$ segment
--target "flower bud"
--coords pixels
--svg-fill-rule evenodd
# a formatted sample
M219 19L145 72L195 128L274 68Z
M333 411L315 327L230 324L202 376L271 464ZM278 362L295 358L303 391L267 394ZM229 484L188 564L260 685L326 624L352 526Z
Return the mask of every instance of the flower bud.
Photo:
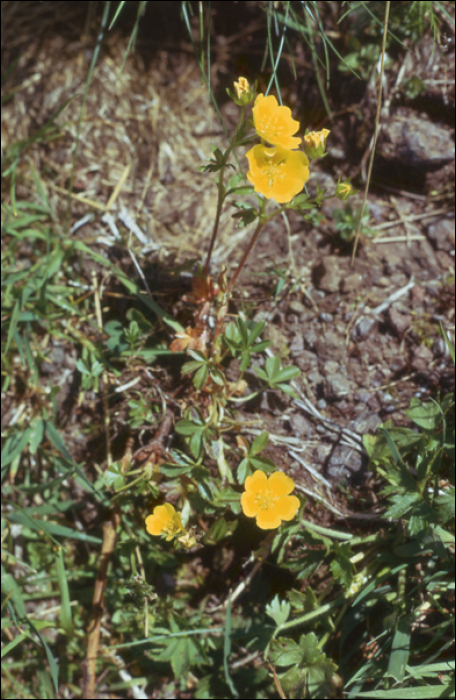
M351 184L347 181L343 182L338 182L336 186L335 192L335 196L339 198L340 200L344 201L350 196L356 193L353 189Z
M239 77L238 81L233 83L234 85L236 96L232 95L230 91L227 89L228 94L238 106L244 106L249 104L253 102L255 97L256 85L252 88L248 80L244 77Z
M321 158L325 153L326 143L326 139L330 132L328 129L323 129L317 132L315 131L307 132L304 137L304 149L307 156L312 159Z

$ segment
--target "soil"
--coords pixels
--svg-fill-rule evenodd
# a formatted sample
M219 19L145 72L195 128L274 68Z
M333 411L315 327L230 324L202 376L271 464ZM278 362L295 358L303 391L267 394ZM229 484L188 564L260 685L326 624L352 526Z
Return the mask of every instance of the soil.
M234 411L248 439L266 429L271 435L266 455L293 477L302 492L333 507L336 513L373 511L374 499L361 438L391 418L395 425L409 424L405 412L412 397L436 397L454 389L453 367L440 333L441 323L454 339L454 43L447 38L434 48L432 35L426 34L413 51L393 54L385 74L384 99L376 156L368 198L369 225L352 262L353 240L342 240L333 212L346 206L335 198L323 203L321 216L307 222L292 212L289 216L290 233L280 217L265 228L236 288L230 312L267 322L272 352L302 370L295 384L299 399L272 392ZM211 154L210 143L224 144L224 134L206 94L188 37L172 34L177 19L162 15L161 36L154 33L150 15L175 3L151 3L143 22L136 53L128 58L120 81L115 82L128 41L128 24L107 39L89 96L74 187L79 196L72 204L72 226L92 212L91 219L71 234L114 262L131 277L141 280L125 243L125 208L140 230L128 239L156 302L184 325L189 313L181 297L188 289L182 269L190 270L207 248L215 210L215 186L210 175L197 170ZM292 81L291 64L285 56L283 68L283 100L308 129L330 128L329 155L314 165L308 187L333 189L339 177L351 177L360 192L348 202L355 211L361 207L375 118L377 86L373 68L363 80L338 71L333 57L328 95L333 119L326 114L306 49L294 38L297 78ZM59 104L83 87L86 73L75 70L80 64L86 67L87 44L79 38L80 25L75 17L72 34L66 37L52 25L45 39L28 36L25 27L17 71L6 90L22 84L23 88L2 110L2 152L18 138L39 128ZM76 367L79 349L63 341L50 341L41 368L41 384L58 384L59 425L68 450L77 461L104 463L101 396L87 391L80 404L81 377ZM236 3L236 17L231 11L232 3L216 3L211 80L225 121L230 130L236 108L224 92L243 71L255 79L265 19L250 3ZM74 130L65 125L71 114L62 114L62 139L35 147L34 159L51 173L57 187L68 186ZM163 357L144 373L134 390L150 394L154 402L174 395L181 385L179 358ZM251 230L236 230L229 210L223 216L212 262L213 277L224 263L232 272L250 238ZM121 459L127 438L133 438L136 451L153 439L156 429L141 428L132 436L126 427L127 397L110 393L113 458ZM104 278L103 320L125 323L132 302L116 278ZM103 209L127 162L132 166L127 183L109 213ZM84 260L80 273L90 286L92 271L101 280L106 272L93 261ZM2 70L18 55L15 42L5 43ZM7 425L15 406L15 396L4 396L3 423ZM414 76L424 85L417 96L409 96L405 85ZM169 330L151 318L166 347L174 337ZM54 205L63 218L67 199L53 189ZM181 419L182 403L169 399L168 408L176 420ZM116 385L124 385L135 378L126 368ZM84 198L103 205L101 213L85 203ZM97 342L108 340L91 329L91 338ZM28 195L26 185L18 183L18 196ZM269 77L258 70L261 90ZM255 373L246 374L254 390ZM173 445L172 429L166 447Z

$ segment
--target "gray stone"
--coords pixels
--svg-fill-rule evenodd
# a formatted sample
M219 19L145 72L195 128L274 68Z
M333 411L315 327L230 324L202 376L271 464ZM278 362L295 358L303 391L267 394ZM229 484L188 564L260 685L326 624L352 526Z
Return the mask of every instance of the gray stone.
M289 422L292 429L294 435L298 436L309 437L312 432L312 427L308 420L300 413L294 413L289 417Z
M428 347L424 345L420 345L420 346L416 348L414 352L414 356L411 364L414 370L425 373L429 371L429 365L433 358L433 354L432 350Z
M364 406L364 411L349 423L348 428L361 435L369 434L373 434L382 421L378 414L368 410Z
M298 316L302 314L307 312L305 305L301 302L297 300L291 300L288 306L288 312L297 314Z
M339 398L348 395L352 390L351 382L347 378L347 377L339 372L338 372L326 378L326 389L328 397L333 398Z
M326 471L328 477L334 479L336 482L349 477L360 470L362 466L362 457L358 450L342 445L338 445L332 451L328 460Z
M328 313L323 312L323 313L320 314L320 317L319 317L322 322L328 323L332 323L333 321L333 315Z
M316 344L316 349L319 361L321 363L331 360L338 362L340 364L345 363L346 359L347 351L344 337L332 330L329 330L319 338Z
M350 274L342 280L341 288L343 292L347 293L360 289L363 281L363 278L361 274L357 272L353 272L355 273Z
M454 218L445 218L429 225L427 230L428 236L438 250L450 252L455 248L455 219Z
M304 339L306 348L310 350L314 350L316 346L316 344L318 340L318 335L315 329L312 328L307 331L304 335Z
M340 282L344 273L341 267L341 262L339 257L335 256L324 256L318 266L314 270L314 274L316 285L320 290L331 293L339 291Z
M411 325L412 319L411 315L407 314L400 313L398 309L394 306L391 306L388 311L389 318L391 326L395 333L399 336L403 336L404 334Z
M360 340L367 338L371 331L375 323L375 319L370 317L364 316L356 326L355 329L355 337Z
M291 357L297 357L303 352L304 348L304 338L300 335L295 335L291 341L289 348Z

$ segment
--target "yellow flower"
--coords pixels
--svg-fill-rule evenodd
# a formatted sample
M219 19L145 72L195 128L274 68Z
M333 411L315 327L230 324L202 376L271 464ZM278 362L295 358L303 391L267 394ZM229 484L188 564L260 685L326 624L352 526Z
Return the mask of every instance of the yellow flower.
M309 177L308 160L305 154L300 151L292 151L279 146L272 148L268 148L262 145L256 145L246 153L249 164L249 171L246 178L254 185L255 192L262 194L268 199L272 198L279 203L284 203L288 202L303 189L305 183Z
M259 136L267 142L273 145L280 146L287 149L293 149L298 148L301 142L301 138L292 136L298 131L300 126L299 122L291 118L291 110L285 106L279 106L275 97L271 96L264 97L264 94L257 95L253 109L253 116L255 128Z
M304 137L304 149L308 156L312 158L318 158L323 156L326 148L326 139L330 132L328 129L323 129L318 132L314 131L307 133Z
M166 540L169 541L179 534L185 533L185 529L183 527L180 514L175 512L174 508L171 504L165 503L164 505L160 505L155 507L152 515L149 515L145 520L147 532L152 535L157 535L166 536Z
M245 515L249 517L256 517L257 525L262 529L273 529L279 527L283 520L288 521L294 518L300 506L299 498L290 494L295 485L293 480L280 471L274 472L269 478L262 470L256 470L253 475L246 478L245 483L245 491L241 497L241 506Z

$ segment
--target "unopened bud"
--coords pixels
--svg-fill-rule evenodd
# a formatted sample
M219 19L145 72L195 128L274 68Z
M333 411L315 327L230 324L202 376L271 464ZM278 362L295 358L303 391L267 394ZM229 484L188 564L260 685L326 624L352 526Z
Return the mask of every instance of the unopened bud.
M313 131L306 133L303 140L304 142L304 149L307 156L312 159L321 158L325 153L326 143L326 139L330 132L328 129L323 129L319 131Z
M233 83L234 85L236 96L232 95L230 91L227 89L228 95L233 99L236 104L240 106L244 106L249 104L253 102L255 98L256 85L252 88L248 80L244 77L239 77L238 81Z
M335 196L339 198L339 199L343 201L347 199L350 195L355 194L351 184L348 182L339 182L336 187L335 192Z

